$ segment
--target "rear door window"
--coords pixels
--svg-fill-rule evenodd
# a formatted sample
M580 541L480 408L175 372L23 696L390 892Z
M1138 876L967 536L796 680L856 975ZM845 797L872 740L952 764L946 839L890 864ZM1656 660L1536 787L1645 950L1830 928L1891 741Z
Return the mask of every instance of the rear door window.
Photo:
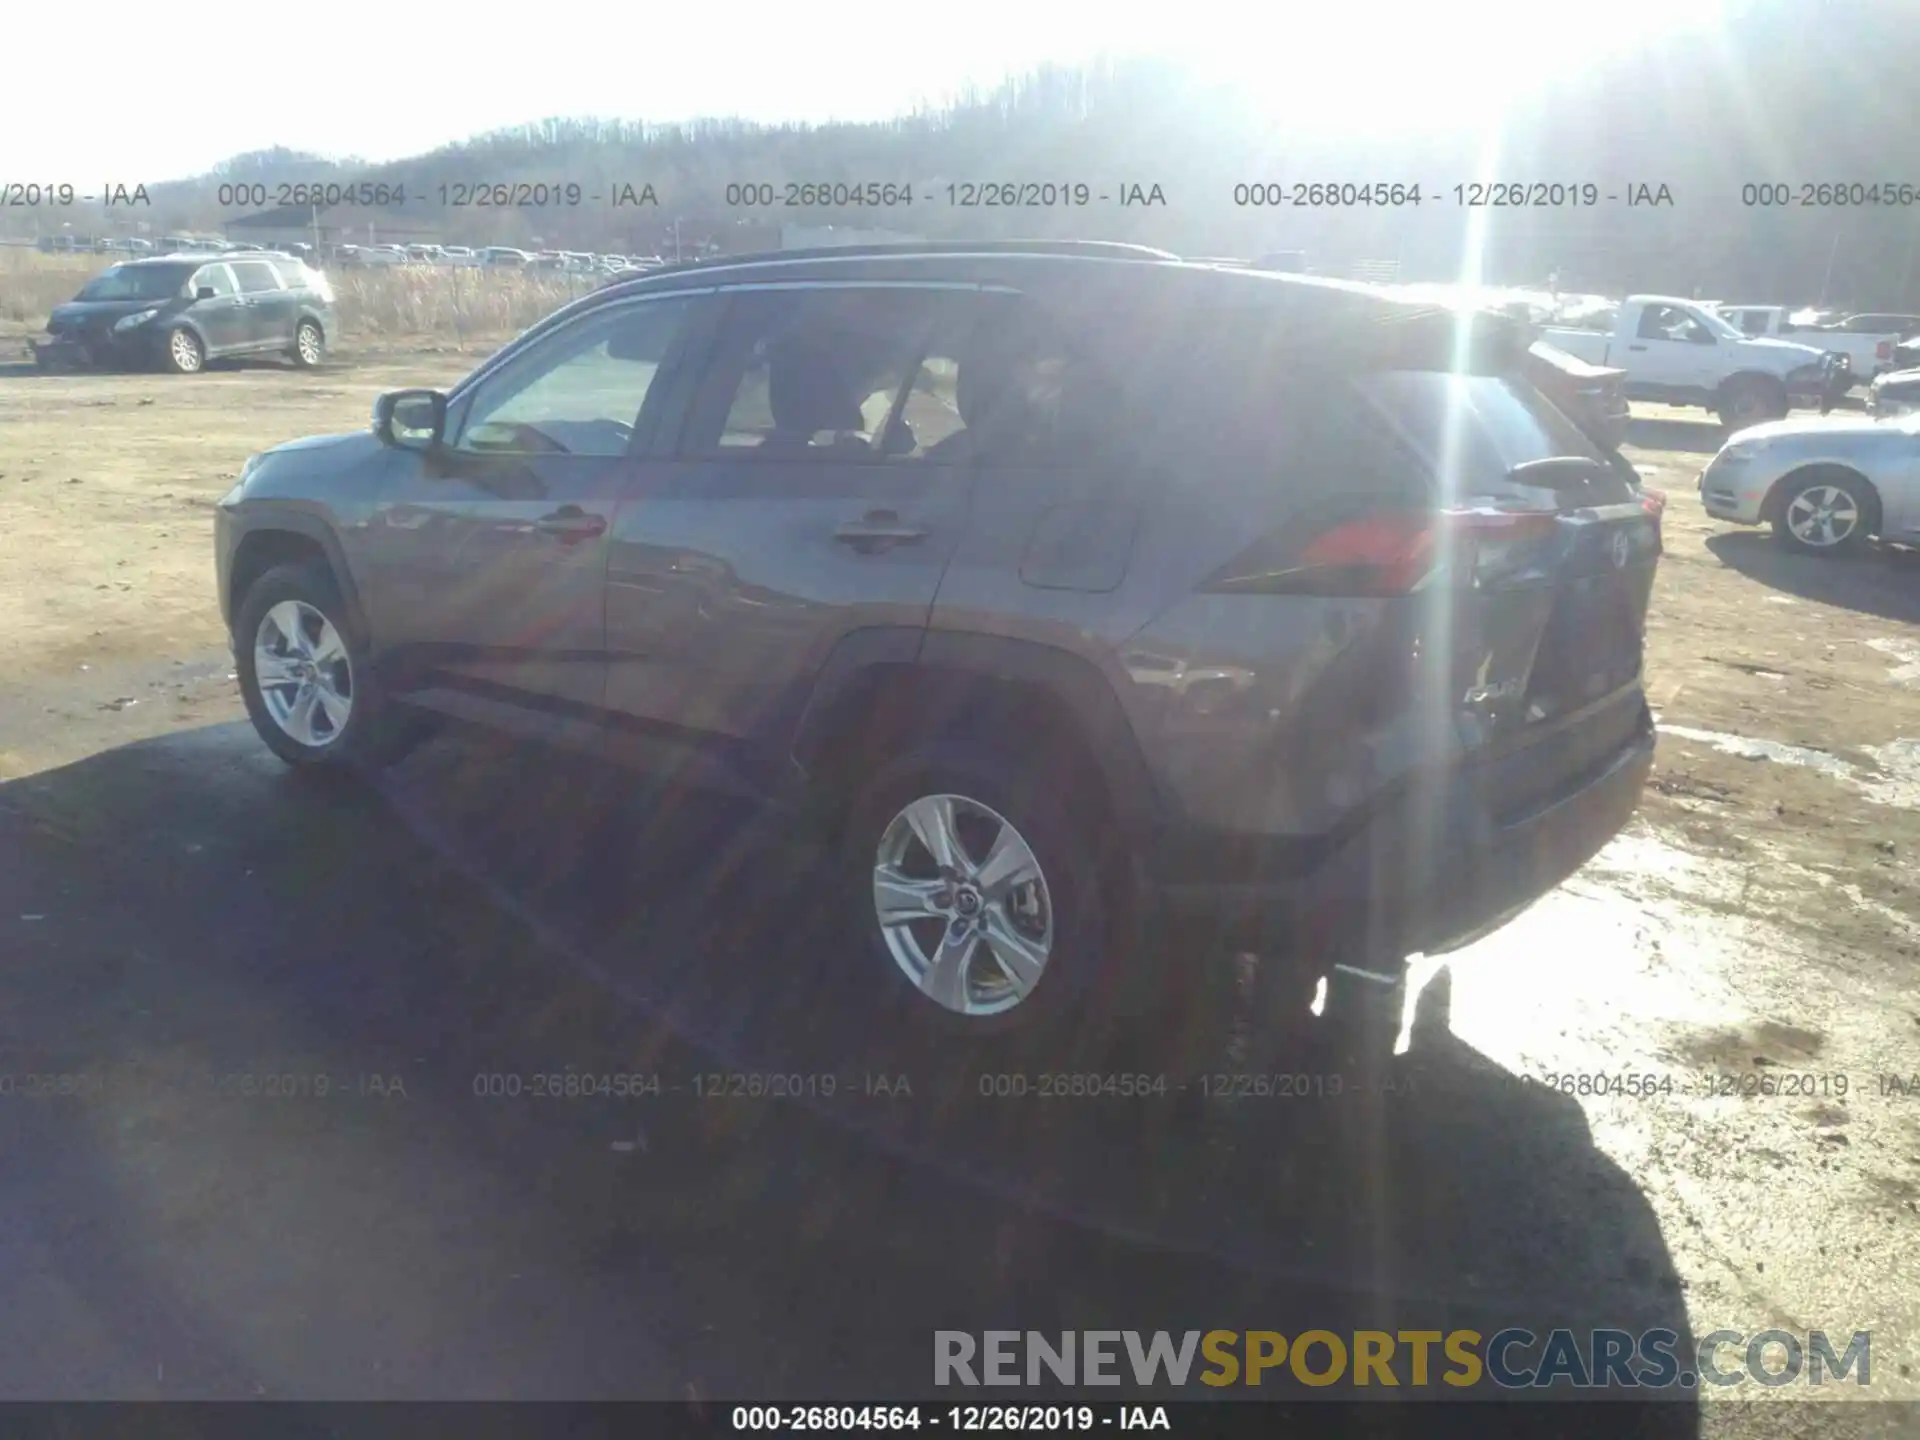
M1034 296L990 292L962 302L974 320L957 362L956 396L960 413L982 465L1064 470L1105 468L1142 454L1157 410L1130 384L1129 361L1154 354L1134 316L1096 308L1095 314Z
M234 263L232 267L242 293L276 292L283 288L272 266L263 261L242 261Z
M952 460L959 423L952 344L941 337L947 292L899 287L823 287L742 291L732 296L718 350L695 402L682 448L688 455L790 462L824 459L868 461Z
M1382 371L1361 376L1355 384L1374 420L1390 431L1419 460L1449 504L1477 499L1538 501L1543 490L1556 496L1556 503L1605 504L1631 498L1624 479L1609 465L1592 440L1523 378L1503 375L1464 375L1433 371ZM1534 472L1546 483L1513 475L1518 467L1555 459L1580 462L1557 472Z

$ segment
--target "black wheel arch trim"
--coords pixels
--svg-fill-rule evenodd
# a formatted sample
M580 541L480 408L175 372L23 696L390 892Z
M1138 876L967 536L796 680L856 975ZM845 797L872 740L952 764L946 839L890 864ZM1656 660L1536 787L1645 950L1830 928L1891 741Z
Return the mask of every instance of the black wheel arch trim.
M1738 386L1757 382L1785 394L1789 388L1785 378L1767 371L1759 370L1739 370L1724 378L1715 389L1716 394L1725 395Z
M317 543L324 555L349 613L348 618L360 636L371 642L372 631L342 545L332 528L321 518L301 511L272 510L253 515L234 513L234 536L233 554L236 560L249 537L276 532L293 534ZM231 598L232 613L237 616L245 595L234 593Z
M1109 680L1089 659L1046 643L965 631L924 631L908 626L887 626L853 632L839 642L818 675L796 725L788 752L803 778L829 744L844 701L875 680L878 669L912 665L917 671L1035 687L1059 702L1087 738L1088 752L1101 770L1120 822L1138 833L1156 824L1166 812L1160 792L1132 727Z

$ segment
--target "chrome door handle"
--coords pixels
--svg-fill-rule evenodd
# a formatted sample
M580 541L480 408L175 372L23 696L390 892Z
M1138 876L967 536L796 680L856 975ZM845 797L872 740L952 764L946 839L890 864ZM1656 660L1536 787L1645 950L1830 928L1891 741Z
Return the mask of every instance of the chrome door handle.
M607 522L604 516L585 512L577 507L568 506L553 512L537 521L534 528L541 533L553 535L568 543L596 537L606 533Z
M928 532L923 528L904 522L891 510L870 511L861 520L846 522L835 529L834 540L846 544L864 554L890 545L915 543L925 538Z

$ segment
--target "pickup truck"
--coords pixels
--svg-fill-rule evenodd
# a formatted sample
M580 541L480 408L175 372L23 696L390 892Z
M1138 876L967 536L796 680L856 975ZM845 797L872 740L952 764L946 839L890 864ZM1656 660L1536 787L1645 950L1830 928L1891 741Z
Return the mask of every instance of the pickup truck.
M1797 325L1787 307L1780 306L1723 304L1714 308L1747 337L1784 339L1842 353L1850 359L1853 383L1870 384L1875 375L1892 366L1895 345L1904 337L1899 331L1864 332L1843 321L1840 325Z
M1611 312L1595 311L1587 328L1547 326L1537 338L1588 363L1625 369L1627 398L1712 409L1729 428L1737 429L1786 416L1794 402L1818 405L1824 414L1851 384L1843 357L1817 346L1747 337L1714 309L1691 300L1653 295L1630 296Z

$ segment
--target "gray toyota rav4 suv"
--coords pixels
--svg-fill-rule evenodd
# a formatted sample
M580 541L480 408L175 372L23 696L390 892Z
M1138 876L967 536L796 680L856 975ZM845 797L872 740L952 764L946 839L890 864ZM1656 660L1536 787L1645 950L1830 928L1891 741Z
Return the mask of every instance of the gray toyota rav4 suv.
M1661 541L1660 509L1522 378L1526 339L1501 318L1423 308L1362 286L1199 263L1129 246L1039 242L868 247L729 258L662 270L585 296L532 328L452 389L383 394L368 432L295 441L253 457L217 510L218 585L247 709L264 742L293 766L360 771L393 758L435 721L472 722L682 774L719 774L829 827L860 949L842 955L846 981L934 1024L985 1036L1121 1007L1150 1018L1218 952L1256 953L1287 994L1391 992L1412 954L1444 952L1503 922L1588 860L1633 813L1655 741L1641 682L1643 622Z

